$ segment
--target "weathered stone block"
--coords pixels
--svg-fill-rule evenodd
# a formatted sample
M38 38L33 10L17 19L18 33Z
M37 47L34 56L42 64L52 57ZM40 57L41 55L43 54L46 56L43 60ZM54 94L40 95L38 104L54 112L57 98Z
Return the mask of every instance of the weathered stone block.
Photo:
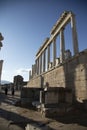
M84 51L84 52L80 53L79 54L71 58L73 58L67 61L63 64L58 66L55 66L55 68L53 68L46 72L44 73L42 73L42 76L43 76L43 82L41 81L40 76L38 76L34 78L28 82L28 85L29 87L35 87L36 86L37 88L43 87L45 82L46 83L47 82L49 84L49 87L65 87L66 88L67 87L67 88L71 88L73 90L75 96L76 95L76 100L77 100L77 98L80 98L81 97L82 98L82 96L84 97L83 95L85 95L85 90L87 92L87 89L86 88L87 88L87 52ZM81 96L81 92L82 92L82 96ZM79 88L81 91L79 91ZM84 90L84 92L82 92ZM67 98L66 100L68 100ZM41 85L43 85L41 86ZM42 83L41 82L42 82Z

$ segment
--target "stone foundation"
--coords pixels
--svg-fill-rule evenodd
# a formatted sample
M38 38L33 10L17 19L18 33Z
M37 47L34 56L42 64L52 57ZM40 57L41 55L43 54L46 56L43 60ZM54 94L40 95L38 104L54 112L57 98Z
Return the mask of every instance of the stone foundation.
M22 87L21 94L21 106L32 107L32 102L37 101L39 101L40 95L40 90L36 88L28 88L24 87L23 89Z
M66 61L65 63L61 64L59 65L61 66L57 66L46 72L39 76L37 76L29 81L27 85L27 87L32 88L36 86L38 88L43 88L46 86L43 85L47 83L48 85L47 87L59 87L68 88L72 90L73 98L71 97L69 93L68 94L66 93L67 94L66 99L67 101L70 100L69 98L72 98L72 102L73 101L84 102L82 101L87 99L87 50L85 50L81 52L75 56L74 55L71 59L67 60Z

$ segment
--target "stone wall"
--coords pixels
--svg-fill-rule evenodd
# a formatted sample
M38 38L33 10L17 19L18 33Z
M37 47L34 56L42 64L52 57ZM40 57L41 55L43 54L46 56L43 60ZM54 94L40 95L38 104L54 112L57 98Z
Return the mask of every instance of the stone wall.
M39 95L40 91L38 88L29 88L23 87L21 90L21 105L24 106L32 106L32 102L35 101L39 101L39 97L40 93Z
M45 95L45 104L57 104L58 102L58 92L53 92L55 91L51 92L53 91L49 92L48 91Z
M36 88L41 88L41 76L37 76L34 78L30 79L30 80L27 85L27 86L33 88L31 87Z
M29 81L27 85L29 87L36 87L41 88L39 87L44 87L44 84L47 83L48 83L49 88L50 87L58 87L71 88L73 92L73 98L80 102L83 102L83 100L87 100L87 50L85 50L79 53L75 56L74 56L70 59L65 61L65 63L58 65L60 66L55 67L48 71L44 73L40 76L37 76ZM68 98L67 99L68 101Z

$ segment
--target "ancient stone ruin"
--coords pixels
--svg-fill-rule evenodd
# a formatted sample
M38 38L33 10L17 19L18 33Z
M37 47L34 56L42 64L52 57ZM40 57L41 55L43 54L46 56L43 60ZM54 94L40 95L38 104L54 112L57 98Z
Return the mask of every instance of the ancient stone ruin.
M32 103L36 105L42 112L51 109L51 114L54 107L55 109L55 110L61 114L61 112L68 111L68 108L74 104L84 104L84 108L86 109L87 94L87 50L83 50L82 52L79 52L78 41L76 28L75 17L74 13L70 11L64 11L56 23L53 27L50 33L50 37L45 40L43 44L38 51L36 55L35 65L32 65L32 69L29 73L29 77L30 77L29 81L27 85L27 88L23 88L22 94L21 95L22 99L22 103L28 102L27 103L27 104ZM71 25L72 38L73 48L73 54L72 56L71 51L70 49L66 50L65 47L64 32L66 28L65 27L70 23ZM58 58L57 55L56 40L59 35L60 39L60 55ZM52 56L52 61L51 59ZM62 109L57 109L60 108Z

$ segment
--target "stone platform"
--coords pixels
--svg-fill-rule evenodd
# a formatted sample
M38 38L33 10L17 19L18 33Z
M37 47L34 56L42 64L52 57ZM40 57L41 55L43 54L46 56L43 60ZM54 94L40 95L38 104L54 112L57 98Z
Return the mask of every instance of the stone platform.
M76 108L71 115L71 113L67 113L69 114L61 117L59 116L56 118L47 118L42 116L41 113L34 110L28 108L24 108L20 106L15 106L14 103L15 102L20 99L20 97L18 93L14 93L16 94L13 96L8 93L8 95L3 94L5 93L0 93L0 130L26 130L27 124L29 124L33 127L34 125L32 124L36 124L37 127L38 125L38 129L44 130L48 129L49 130L68 130L66 129L75 130L87 130L87 114L84 110L84 112L80 111L77 109Z

